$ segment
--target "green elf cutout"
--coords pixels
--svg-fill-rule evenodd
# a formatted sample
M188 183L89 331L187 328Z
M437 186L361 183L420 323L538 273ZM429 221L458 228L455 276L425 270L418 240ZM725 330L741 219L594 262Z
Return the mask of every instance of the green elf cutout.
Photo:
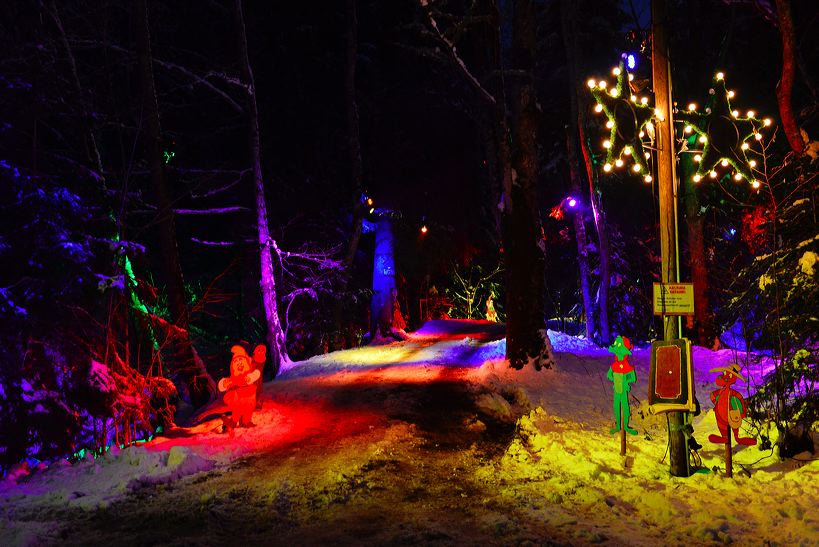
M614 434L623 429L631 435L636 435L637 431L629 426L630 411L628 398L631 384L636 381L636 374L633 367L628 361L628 355L632 354L631 350L633 346L628 338L618 335L613 344L607 350L615 355L615 359L612 363L607 373L607 378L613 382L613 407L615 418L615 426L609 433Z

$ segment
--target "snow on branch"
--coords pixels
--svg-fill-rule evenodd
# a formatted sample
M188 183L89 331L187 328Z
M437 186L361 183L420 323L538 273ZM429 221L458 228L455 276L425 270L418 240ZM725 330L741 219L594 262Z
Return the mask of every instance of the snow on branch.
M448 38L444 34L440 29L434 16L428 0L418 0L420 5L426 14L430 25L438 39L444 43L452 61L457 65L463 74L485 99L492 104L496 104L496 100L492 94L487 91L470 71L458 54L455 44Z
M210 215L243 212L249 211L248 208L241 206L230 206L232 207L227 207L204 209L174 209L174 213L178 215L187 215L191 216L196 215Z

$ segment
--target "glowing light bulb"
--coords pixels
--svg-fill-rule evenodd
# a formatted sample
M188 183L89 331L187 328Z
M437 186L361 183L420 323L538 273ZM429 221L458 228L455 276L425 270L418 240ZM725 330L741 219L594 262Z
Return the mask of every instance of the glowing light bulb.
M603 166L603 170L606 172L610 172L612 168L611 164L607 163Z
M367 201L367 204L371 206L373 205L373 201L372 198L367 198L366 203Z
M598 103L594 108L595 112L599 113L603 111L603 107L602 105Z
M743 142L741 146L741 149L744 150L748 150L749 148L749 144L747 142Z
M691 103L688 105L688 109L691 110L696 110L697 107L696 103Z
M712 170L709 174L710 178L715 179L717 176L717 172Z
M623 160L618 158L615 162L615 166L618 167L622 167L624 163Z
M760 140L762 139L762 135L759 133L755 133L754 136L755 140L759 141Z
M728 98L733 98L735 97L735 93L734 90L730 90L727 92Z
M645 182L648 183L652 182L653 179L652 179L651 175L646 175L644 178Z
M645 135L645 133L641 130L638 134L638 136L639 138L643 138Z
M607 87L607 83L605 80L601 80L598 85L599 85L600 88L604 89Z
M684 128L684 133L688 134L692 132L693 130L692 126L688 125L687 124Z
M621 71L619 67L614 67L612 70L612 74L615 76L619 76L621 73Z
M655 108L654 111L655 116L659 119L661 120L665 120L664 119L662 111L659 108Z
M626 155L631 155L632 153L632 148L628 146L624 147L623 153Z
M693 180L696 184L696 182L700 182L701 178L701 176L697 174L696 173L693 177Z
M645 158L648 159L650 158L650 154L649 152L645 152L644 155Z
M702 158L703 157L699 154L696 154L693 159L694 161L698 163L701 162Z
M752 187L756 189L760 187L760 182L757 180L753 180L751 183Z
M595 80L593 79L589 79L587 82L588 87L593 89L596 85L597 84Z
M742 180L743 176L741 173L737 172L734 176L734 178L737 182L738 181Z
M567 203L569 207L575 207L577 204L577 202L575 198L569 198Z
M766 126L770 126L772 122L770 118L766 118L763 120L763 124Z
M636 103L637 102L637 98L636 95L631 95L630 98L631 101Z
M739 111L737 110L733 110L732 112L732 116L736 118L739 116Z
M641 170L641 166L638 164L634 164L632 168L634 172L640 172Z
M756 160L750 160L749 163L750 167L755 168L757 164Z
M698 142L705 144L707 141L708 140L706 136L705 135L701 135L698 140L700 141Z
M421 230L420 228L421 233L426 234L428 231L428 229L426 225L422 225Z
M716 79L719 80L723 80L724 76L724 73L722 72L718 72L716 75Z
M606 128L607 128L611 129L614 125L614 122L610 120L606 122Z
M628 79L629 81L633 81L634 79L634 75L629 73L628 75Z
M610 95L613 97L618 97L620 92L619 91L617 88L612 88L610 92Z
M609 140L605 140L603 143L603 147L607 149L611 148L611 143Z
M721 162L721 164L723 167L727 167L729 164L728 160L727 159L723 159Z
M370 208L369 212L370 214L374 213L375 209L374 208Z
M641 104L646 105L648 102L648 98L646 97L642 97L640 100Z
M750 109L747 113L747 117L752 118L755 116L755 111L751 110Z

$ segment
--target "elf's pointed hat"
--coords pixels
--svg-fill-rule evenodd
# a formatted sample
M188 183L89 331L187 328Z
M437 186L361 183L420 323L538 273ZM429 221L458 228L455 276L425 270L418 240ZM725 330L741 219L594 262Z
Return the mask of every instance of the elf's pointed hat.
M231 351L233 354L234 358L237 357L245 359L250 360L249 356L246 349L242 346L237 344L231 347Z
M633 345L627 337L623 336L621 336L623 344L626 348L630 350L633 349Z
M726 372L734 374L739 379L747 383L747 381L740 373L741 367L736 363L732 363L726 367L719 367L709 370L709 372Z

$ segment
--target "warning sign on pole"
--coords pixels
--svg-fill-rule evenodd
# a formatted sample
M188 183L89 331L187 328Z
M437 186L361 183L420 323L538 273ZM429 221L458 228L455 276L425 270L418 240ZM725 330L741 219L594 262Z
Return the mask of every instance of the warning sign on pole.
M694 298L693 283L653 283L653 309L655 315L694 315Z

